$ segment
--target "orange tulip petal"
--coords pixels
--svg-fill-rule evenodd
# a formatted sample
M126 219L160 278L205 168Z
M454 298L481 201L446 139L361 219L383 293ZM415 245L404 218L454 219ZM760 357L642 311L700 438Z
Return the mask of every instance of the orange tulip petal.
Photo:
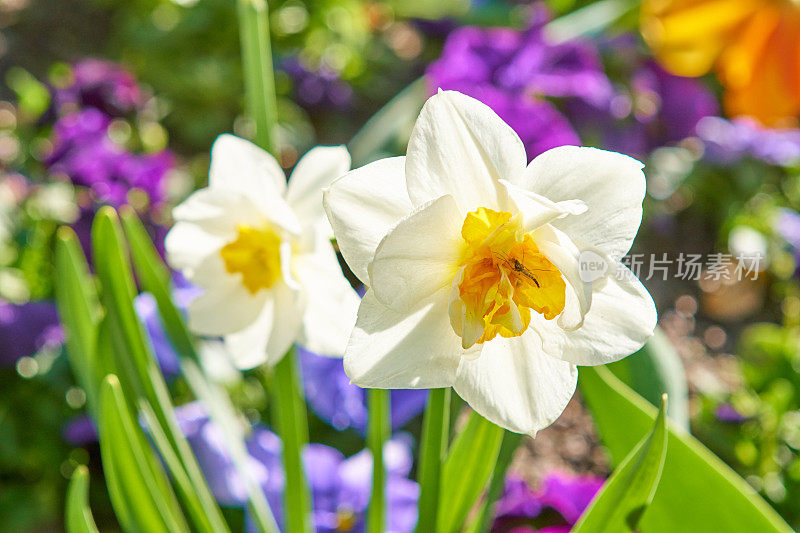
M641 10L641 30L644 38L664 67L676 75L689 76L703 75L710 70L719 56L746 20L764 6L764 0L645 0Z

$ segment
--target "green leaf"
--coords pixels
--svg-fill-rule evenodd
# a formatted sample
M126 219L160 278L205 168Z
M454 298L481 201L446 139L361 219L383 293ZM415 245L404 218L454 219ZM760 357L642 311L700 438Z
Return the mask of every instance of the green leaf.
M500 449L493 473L483 502L474 520L467 529L468 533L484 532L490 529L494 515L494 506L496 502L500 497L505 487L506 474L515 453L524 436L520 434L505 431Z
M177 421L166 384L145 336L145 332L136 312L133 301L136 291L123 233L115 211L105 206L98 211L92 227L92 240L96 271L102 287L102 300L107 310L106 337L110 339L114 363L119 372L119 378L123 384L122 392L130 409L137 408L144 399L151 407L158 423L179 462L182 472L173 472L173 477L181 478L185 475L191 480L194 490L179 492L197 529L209 533L229 530Z
M616 376L655 406L659 405L662 395L667 394L669 398L668 415L671 421L680 428L689 431L688 385L685 370L678 354L670 341L660 328L656 328L655 333L639 352L607 366Z
M79 384L86 392L90 408L95 409L100 383L105 374L102 368L98 368L97 357L98 330L102 312L86 260L75 233L70 228L62 227L57 234L55 258L56 268L55 294L60 318L65 330L67 354Z
M446 388L429 389L428 400L423 420L423 428L421 438L418 480L420 485L419 511L416 529L417 533L427 533L435 530L438 522L439 502L442 464L449 446L450 403L451 389Z
M485 489L495 467L503 438L504 430L473 411L470 416L466 426L457 436L451 446L443 466L442 471L437 531L443 533L460 531L470 511Z
M390 416L390 394L388 390L378 389L371 389L367 391L368 397L368 416L367 443L372 455L373 466L371 494L367 514L367 533L382 533L385 529L386 505L385 497L386 485L385 481L386 473L383 456L383 448L391 433Z
M121 220L129 243L131 255L137 276L144 290L152 294L156 302L164 328L174 348L180 357L187 358L197 361L198 357L193 340L181 312L172 301L170 272L158 254L146 230L133 209L125 205L121 210Z
M74 470L69 485L66 498L65 524L67 533L98 533L88 502L89 476L87 466L81 465Z
M188 527L167 479L135 418L131 413L116 376L112 374L106 377L100 390L100 413L98 427L102 461L112 503L123 530L133 532L189 532Z
M599 0L552 21L546 25L544 30L547 41L555 45L567 42L578 37L592 35L603 31L638 6L637 0Z
M351 140L348 146L353 162L353 168L366 164L386 155L387 145L393 141L405 147L418 115L428 95L428 89L427 80L423 77L413 82L394 97L375 114L367 122Z
M210 383L197 365L198 358L193 339L187 327L181 311L175 306L171 296L169 271L158 254L144 227L134 211L128 207L122 207L121 216L137 275L144 289L154 296L163 326L169 339L180 358L182 371L193 393L204 404L212 421L221 428L234 464L246 485L249 506L256 526L264 533L277 531L277 526L261 487L249 475L248 464L243 432L237 423L237 415L226 392Z
M677 531L727 531L790 532L791 528L783 520L750 486L729 467L694 438L677 428L668 427L668 452L658 491L654 500L643 517L639 528L642 533L673 533ZM657 410L603 367L580 367L580 382L582 394L592 413L602 438L614 461L619 464L653 423Z
M573 533L602 533L633 532L653 499L660 480L667 452L667 433L666 418L667 396L663 395L661 406L653 427L649 434L645 436L619 465L573 529Z
M275 365L273 387L274 418L277 432L283 444L282 455L286 481L284 493L284 505L287 531L293 533L311 532L311 497L302 460L302 451L308 442L307 412L297 369L296 348L291 348L289 352Z

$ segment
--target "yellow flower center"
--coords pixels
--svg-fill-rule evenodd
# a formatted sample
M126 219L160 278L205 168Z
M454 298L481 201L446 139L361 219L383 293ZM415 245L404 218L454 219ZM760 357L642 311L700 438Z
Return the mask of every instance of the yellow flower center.
M271 227L267 226L260 229L245 225L241 225L237 228L238 234L235 240L225 245L220 251L226 269L230 274L242 273L242 282L251 294L255 294L262 289L269 289L281 276L280 248L281 240L279 236Z
M499 212L484 208L468 213L460 232L467 245L457 274L458 302L451 302L451 321L457 333L461 335L464 348L493 339L498 335L509 337L522 335L530 323L532 309L549 320L560 314L565 305L565 285L560 272L540 251L530 234L525 234L519 217L507 212Z
M337 513L336 517L337 523L336 527L336 531L341 532L348 532L352 531L355 527L357 522L355 513L351 510L347 509L340 509Z

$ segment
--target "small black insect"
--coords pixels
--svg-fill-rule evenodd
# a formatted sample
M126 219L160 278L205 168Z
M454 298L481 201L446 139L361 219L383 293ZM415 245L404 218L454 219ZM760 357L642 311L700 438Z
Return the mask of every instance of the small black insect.
M505 263L511 267L513 271L521 274L533 281L538 288L540 288L540 285L538 281L531 271L521 262L517 258L512 259L505 255L499 252L494 253Z

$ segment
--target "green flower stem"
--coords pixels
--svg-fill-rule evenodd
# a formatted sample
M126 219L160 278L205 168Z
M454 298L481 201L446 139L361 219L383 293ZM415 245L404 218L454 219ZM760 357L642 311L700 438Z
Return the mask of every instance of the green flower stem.
M283 448L282 454L286 480L284 492L285 526L288 533L305 533L311 531L311 499L302 462L302 452L308 441L307 412L299 381L295 350L291 349L275 367L272 385L275 427L282 440ZM255 143L277 157L277 150L274 137L277 121L277 111L268 17L268 7L265 0L237 0L247 112L255 124Z
M269 29L268 7L265 0L237 0L246 102L246 109L255 126L255 143L274 155L277 155L274 135L277 122L277 109Z
M522 441L524 435L505 431L495 467L486 494L485 499L475 520L467 530L467 533L485 533L489 531L491 527L494 514L494 506L501 495L504 487L506 474L513 458L514 454Z
M449 434L450 400L451 392L450 388L430 389L427 407L424 416L420 455L419 480L421 488L419 503L419 518L416 530L419 533L431 532L436 530L440 488L440 477L442 464L449 445Z
M368 412L367 445L371 452L373 459L372 485L370 502L367 514L367 533L382 533L385 529L385 480L386 476L383 458L383 450L384 444L391 434L390 419L390 394L388 390L376 389L369 389L368 394Z
M310 515L311 511L311 499L302 460L302 451L308 442L308 430L307 413L297 368L296 348L291 348L274 369L274 380L272 385L274 409L274 419L275 427L283 443L282 456L286 480L284 491L285 525L287 533L305 533L311 531Z

